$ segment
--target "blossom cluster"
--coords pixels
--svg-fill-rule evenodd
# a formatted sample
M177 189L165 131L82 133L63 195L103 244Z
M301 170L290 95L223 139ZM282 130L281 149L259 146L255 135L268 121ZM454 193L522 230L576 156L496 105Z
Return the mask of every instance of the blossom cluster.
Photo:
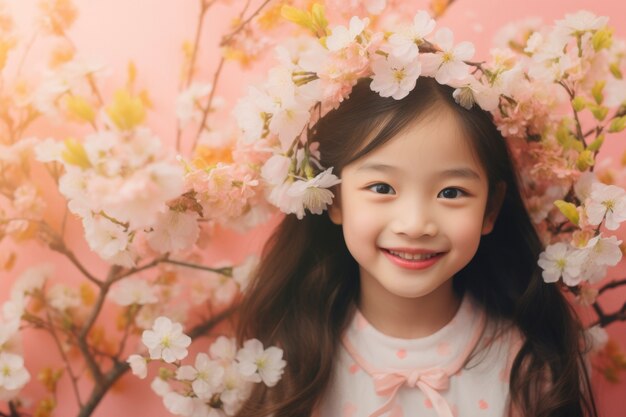
M247 340L239 350L234 340L223 336L218 337L206 352L201 352L196 355L193 365L183 365L180 361L188 356L188 347L192 340L182 330L182 326L165 317L158 317L152 328L143 332L142 342L148 349L148 357L136 354L131 355L128 360L133 373L140 378L147 378L149 361L158 361L174 365L176 369L161 368L159 376L152 381L152 388L163 400L165 406L171 414L189 417L214 417L235 415L245 400L249 397L253 384L262 382L269 387L276 385L282 375L286 362L282 359L283 351L276 347L264 348L261 342L255 339Z
M237 104L234 113L242 132L240 141L247 144L255 143L271 151L261 169L261 175L268 189L268 200L282 211L302 218L307 210L318 215L332 202L333 192L329 189L340 182L332 167L322 167L316 143L310 142L309 137L317 121L346 98L360 78L371 78L370 88L384 97L403 99L414 87L419 76L433 77L441 84L460 85L470 76L470 67L466 62L474 55L474 46L468 42L455 43L452 31L446 28L435 29L436 23L426 11L418 12L410 24L400 25L394 29L377 30L370 26L370 18L352 17L347 26L339 25L330 28L322 6L316 3L310 12L287 6L282 8L283 16L312 31L315 36L304 36L288 39L276 48L279 65L271 69L267 81L263 84L249 89L248 95Z
M53 271L51 265L41 265L32 267L23 272L12 288L8 300L2 304L0 314L0 400L7 401L15 397L31 378L30 373L26 368L23 356L20 330L22 317L26 311L30 298L38 296L41 292L45 282L51 275ZM64 299L61 295L53 296L57 304L62 304ZM63 292L59 286L56 292L59 294Z
M560 279L569 287L582 286L581 297L587 303L594 302L596 294L585 286L598 282L606 276L607 267L616 265L622 259L621 240L604 232L617 230L626 217L626 192L617 184L615 176L605 175L596 160L607 135L621 132L626 126L624 107L626 100L626 85L622 75L626 65L626 42L614 38L606 17L599 17L587 11L580 11L555 22L553 26L545 25L535 18L504 28L498 36L499 46L491 51L491 59L479 67L478 79L496 99L487 107L493 114L497 126L510 145L517 163L527 207L547 247L538 260L545 282L555 282ZM460 95L472 90L472 84L459 90Z

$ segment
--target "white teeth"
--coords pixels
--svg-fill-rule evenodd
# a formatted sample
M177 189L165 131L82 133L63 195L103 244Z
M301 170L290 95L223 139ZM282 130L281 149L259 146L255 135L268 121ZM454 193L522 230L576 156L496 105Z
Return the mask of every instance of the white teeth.
M390 253L395 256L408 260L426 260L431 258L437 255L437 253L423 254L411 254L389 250Z

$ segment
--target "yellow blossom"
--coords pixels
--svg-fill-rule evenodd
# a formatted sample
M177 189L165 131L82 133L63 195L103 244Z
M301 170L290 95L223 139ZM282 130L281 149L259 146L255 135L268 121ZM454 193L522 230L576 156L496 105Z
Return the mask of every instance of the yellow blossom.
M53 369L50 367L45 367L40 371L38 375L38 379L44 386L48 392L52 393L56 393L57 384L59 380L63 375L63 369Z
M91 285L87 283L82 283L79 288L79 292L81 300L84 305L88 307L92 306L95 302L96 298L96 294Z
M54 48L51 53L48 64L50 68L56 68L70 61L74 58L76 50L70 45L64 41L64 43Z
M1 269L5 271L9 271L14 267L15 263L17 257L15 252L11 251L10 253L2 255L5 256L1 259L0 268Z
M433 13L433 17L436 18L441 17L446 11L450 4L450 0L431 0L430 4L430 8Z
M195 150L194 158L191 163L198 169L203 169L214 165L220 162L229 163L233 161L231 149L227 147L219 148L215 148L199 145Z
M286 3L282 2L276 2L276 3L266 8L264 12L258 17L257 21L261 29L268 30L274 28L280 20L282 6Z
M81 168L86 169L92 166L89 160L86 152L82 144L73 138L69 138L64 141L65 147L61 154L62 159L68 164L75 165Z
M0 38L0 70L2 70L6 64L10 50L16 45L16 41L11 38L3 38L5 39Z
M77 9L71 0L41 0L39 3L39 7L42 14L42 24L45 29L56 35L63 35L68 28L72 25L76 18L78 13Z
M46 398L38 403L37 407L33 416L36 417L48 417L52 416L52 413L56 407L56 401L52 398Z
M75 119L93 124L95 121L96 113L94 109L89 101L83 97L79 95L70 95L66 98L65 102L68 113Z
M127 90L117 90L114 95L113 103L106 108L106 111L108 115L117 128L121 130L131 130L145 121L146 113L145 106L141 98L132 96Z

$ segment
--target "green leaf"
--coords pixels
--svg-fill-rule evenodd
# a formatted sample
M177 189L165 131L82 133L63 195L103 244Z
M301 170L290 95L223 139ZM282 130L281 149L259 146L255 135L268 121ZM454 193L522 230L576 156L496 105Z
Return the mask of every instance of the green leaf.
M595 83L591 91L593 97L597 104L602 104L604 98L603 94L603 90L606 83L606 81L604 80L600 80Z
M594 49L596 52L601 50L610 48L612 44L612 32L613 32L612 28L605 27L595 32L592 38L592 42Z
M553 203L569 221L578 226L579 224L579 214L575 205L572 203L567 202L563 200L558 200Z
M614 77L618 79L622 79L623 77L623 75L620 69L619 64L620 63L611 63L609 67L610 71Z
M587 149L580 153L576 162L576 166L582 173L594 165L595 161L594 159L594 155L592 151Z
M586 148L589 150L593 152L597 152L600 148L603 143L605 138L605 134L603 134L599 136Z
M612 121L608 129L609 133L615 133L623 131L626 126L626 116L621 116L623 117L618 117L612 120Z
M605 119L608 114L608 108L600 105L592 105L594 106L590 106L590 110L596 120L601 121Z
M583 97L579 96L576 96L572 101L572 105L575 111L578 112L582 111L586 106L586 101Z

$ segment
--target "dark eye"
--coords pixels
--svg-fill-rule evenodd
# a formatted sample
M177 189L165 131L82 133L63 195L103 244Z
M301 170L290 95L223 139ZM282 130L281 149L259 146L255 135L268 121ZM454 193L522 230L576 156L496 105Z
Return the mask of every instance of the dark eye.
M465 192L457 188L455 188L449 187L451 188L446 188L441 191L438 196L439 197L446 199L455 199L460 197L466 194Z
M384 183L378 183L370 186L367 188L374 192L380 194L395 194L395 190L389 185Z

